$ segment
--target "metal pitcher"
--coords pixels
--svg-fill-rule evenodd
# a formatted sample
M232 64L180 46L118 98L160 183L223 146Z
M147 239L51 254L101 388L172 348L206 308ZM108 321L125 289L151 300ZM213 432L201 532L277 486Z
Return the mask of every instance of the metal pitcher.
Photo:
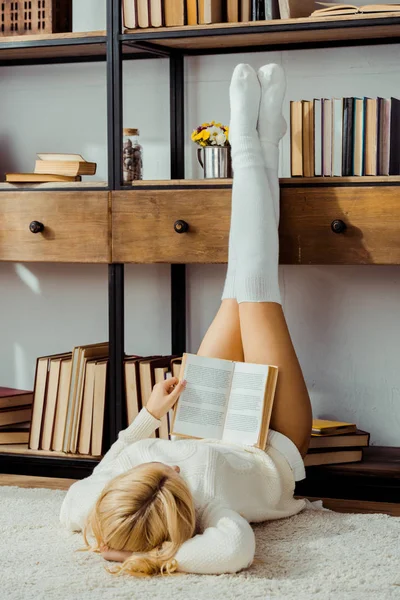
M232 176L231 160L230 147L228 146L223 147L219 146L204 146L206 147L198 148L197 153L198 160L204 171L204 178L231 178Z

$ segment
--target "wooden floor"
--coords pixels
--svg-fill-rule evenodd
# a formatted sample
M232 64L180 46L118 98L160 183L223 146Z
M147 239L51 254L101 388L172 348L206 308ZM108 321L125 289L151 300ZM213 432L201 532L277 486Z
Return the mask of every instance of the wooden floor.
M400 517L400 504L353 500L322 498L324 507L337 512L354 513L381 513ZM0 474L0 486L15 486L29 488L45 488L52 489L67 490L76 480L72 479L37 477L18 475ZM321 498L308 497L310 501L318 500Z

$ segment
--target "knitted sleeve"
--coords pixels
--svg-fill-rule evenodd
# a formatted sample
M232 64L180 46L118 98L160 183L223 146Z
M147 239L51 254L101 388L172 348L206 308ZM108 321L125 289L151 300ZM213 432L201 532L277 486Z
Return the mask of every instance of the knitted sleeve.
M160 425L161 421L151 415L144 406L140 412L129 426L125 429L119 432L118 438L104 456L98 465L93 469L93 474L97 473L109 467L113 461L117 458L121 451L129 445L137 441L148 438Z
M183 543L175 557L178 563L177 570L189 573L210 574L235 573L251 565L254 557L255 549L255 538L253 530L246 520L234 511L216 503L209 503L202 515L202 523L205 528L202 534L197 535Z

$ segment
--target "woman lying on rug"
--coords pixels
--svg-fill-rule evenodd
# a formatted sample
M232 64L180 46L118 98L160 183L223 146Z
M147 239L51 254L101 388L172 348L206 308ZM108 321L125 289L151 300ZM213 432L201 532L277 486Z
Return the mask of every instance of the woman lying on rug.
M281 111L286 86L284 74L279 65L266 65L256 74L249 65L238 65L234 71L230 88L231 115L230 134L234 174L228 270L220 308L198 351L199 355L278 366L279 373L266 450L225 444L214 440L181 439L177 442L148 437L160 426L160 420L176 402L185 384L173 378L155 386L147 405L113 445L88 478L73 484L66 494L60 514L61 521L69 530L82 531L88 549L101 553L106 560L120 562L110 573L126 573L137 576L177 571L214 574L233 573L252 565L255 551L255 536L249 523L288 517L302 511L307 501L293 498L295 482L305 478L303 458L307 451L311 430L311 406L303 376L291 339L282 309L278 278L278 232L279 210L278 143L287 128ZM92 546L88 542L87 533L96 538Z

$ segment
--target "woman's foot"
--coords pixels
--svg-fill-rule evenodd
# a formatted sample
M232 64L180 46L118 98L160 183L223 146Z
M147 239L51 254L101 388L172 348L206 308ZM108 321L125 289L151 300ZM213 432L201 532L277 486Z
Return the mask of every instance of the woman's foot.
M259 116L259 112L261 96L261 90L259 81L256 73L250 65L244 64L238 64L234 70L230 86L230 101L231 117L229 133L229 137L232 150L233 169L243 167L247 162L246 157L250 152L250 160L254 159L255 150L258 151L259 147L259 141L257 131L257 123Z
M260 68L257 74L261 87L261 100L257 128L263 152L265 166L268 168L278 169L279 155L278 145L281 138L285 135L287 128L287 124L282 113L282 107L286 89L286 79L284 71L278 64L269 64Z

